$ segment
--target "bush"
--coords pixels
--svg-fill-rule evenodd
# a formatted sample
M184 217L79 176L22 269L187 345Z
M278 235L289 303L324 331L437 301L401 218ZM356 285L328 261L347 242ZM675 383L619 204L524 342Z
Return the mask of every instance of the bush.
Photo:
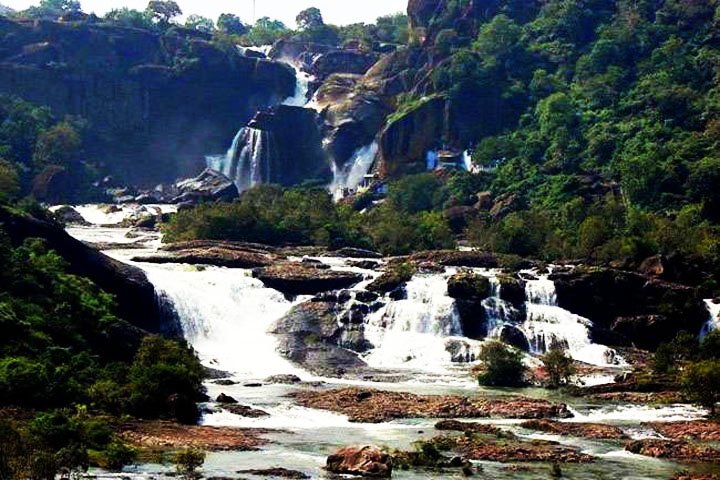
M206 455L205 452L194 449L188 449L176 453L173 459L176 469L181 475L191 478L197 476L196 470L204 464Z
M565 384L569 383L570 377L575 374L576 370L574 364L573 359L569 357L562 348L552 347L541 359L548 376L548 385L552 388L557 388Z
M523 363L522 353L500 342L493 341L483 346L479 358L483 364L484 371L478 376L479 383L484 386L505 387L514 387L521 386L525 383L524 376L526 369Z
M104 450L103 454L105 461L105 468L111 471L121 471L124 467L132 464L137 459L137 450L127 445L119 439L115 439Z
M714 415L716 403L720 400L720 360L705 360L688 364L682 374L681 383L684 393L689 400L709 409L711 414Z

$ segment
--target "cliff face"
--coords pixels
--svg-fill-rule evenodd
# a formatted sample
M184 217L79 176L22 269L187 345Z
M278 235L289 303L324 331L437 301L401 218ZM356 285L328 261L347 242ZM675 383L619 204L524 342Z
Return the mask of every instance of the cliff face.
M285 98L294 92L295 80L292 70L285 65L267 60L244 57L231 48L223 49L209 42L203 35L182 30L161 35L141 30L92 23L16 22L0 17L0 92L19 96L34 103L51 107L57 116L80 115L88 121L88 156L105 164L105 171L127 182L147 185L197 173L203 167L205 154L224 152L238 127L249 120L258 108Z

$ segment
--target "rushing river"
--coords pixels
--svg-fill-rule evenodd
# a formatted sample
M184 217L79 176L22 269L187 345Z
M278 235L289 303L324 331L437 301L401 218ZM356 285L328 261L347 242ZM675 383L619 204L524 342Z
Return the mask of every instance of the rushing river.
M463 341L469 357L482 343L464 338L454 301L447 295L447 279L454 271L416 276L408 285L408 299L390 302L366 320L367 335L375 347L364 358L372 367L405 373L407 380L390 384L315 377L276 353L276 340L266 330L304 298L290 300L253 278L248 270L180 265L156 265L130 262L130 257L155 251L160 244L158 233L137 234L120 226L122 219L144 207L129 207L108 215L95 205L77 209L92 226L68 228L70 234L83 241L114 246L105 253L119 260L142 268L155 286L159 300L175 309L185 336L207 366L232 373L235 386L206 385L211 399L224 392L241 403L270 413L267 417L245 418L222 411L205 415L202 422L207 425L269 428L283 430L267 435L272 443L257 452L209 453L203 472L206 477L238 477L237 470L279 467L303 471L313 478L326 478L322 467L328 454L340 447L361 444L375 444L398 448L410 448L415 441L433 436L433 420L406 420L375 424L350 423L344 415L296 406L286 395L298 387L270 384L251 386L274 374L294 374L306 381L323 381L329 386L359 385L418 394L460 393L470 395L482 391L468 375L469 365L454 365L446 347L448 341ZM530 340L532 352L541 353L544 343L562 340L576 359L620 370L625 363L609 348L589 342L588 320L561 309L556 303L553 283L541 275L527 284L527 319L521 328ZM619 441L599 441L548 435L521 429L516 420L485 420L526 438L552 439L578 448L597 457L595 464L562 466L565 479L666 479L684 467L675 463L626 453ZM567 403L575 414L572 420L620 425L633 439L654 435L639 424L650 421L675 421L699 418L706 412L686 405L655 407L631 405L602 406L538 389L525 389L520 393ZM480 462L486 479L549 479L550 465L531 464L528 470L510 471L500 463ZM495 332L502 330L509 307L500 300L494 271L477 271L489 277L496 293L485 306ZM124 477L149 478L171 473L170 467L146 463L126 471ZM428 472L396 471L392 477L402 479L439 478ZM336 269L350 269L343 259L322 259ZM154 211L172 211L172 207L156 206ZM462 478L458 475L443 474L441 478ZM113 476L96 470L98 477ZM378 273L366 271L370 278Z

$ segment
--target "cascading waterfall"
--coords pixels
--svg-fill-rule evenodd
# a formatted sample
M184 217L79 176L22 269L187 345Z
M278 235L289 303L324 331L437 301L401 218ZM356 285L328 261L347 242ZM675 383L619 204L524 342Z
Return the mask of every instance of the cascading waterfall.
M497 277L492 271L486 275L489 280L491 289L490 296L484 300L482 303L487 321L488 338L500 338L504 326L513 324L513 320L517 319L519 314L518 310L509 303L501 298L501 285Z
M201 270L181 265L157 265L139 264L155 287L160 301L175 313L181 325L185 338L195 348L204 364L232 373L244 379L262 379L270 375L291 373L302 374L300 370L279 355L276 350L277 345L274 337L266 332L274 322L288 312L292 305L280 292L267 288L244 270L209 267Z
M541 275L537 279L526 281L526 301L527 319L521 327L530 343L531 353L536 354L543 354L554 345L567 349L569 355L576 360L595 365L618 365L623 363L622 359L616 355L615 351L605 346L592 343L590 336L591 321L583 317L574 314L558 306L555 284L547 275Z
M705 301L706 307L709 313L709 319L703 327L700 334L701 339L711 332L720 328L720 303L716 303L715 300L710 299Z
M366 337L375 347L364 359L370 366L378 368L409 368L430 371L444 371L452 359L447 347L447 342L453 339L463 342L463 346L469 346L472 342L464 337L459 314L454 300L447 295L447 277L439 274L420 274L415 276L406 285L407 299L393 301L367 318L365 333Z
M265 131L250 127L244 127L237 133L229 150L224 156L212 156L207 158L207 166L212 169L221 172L233 181L241 192L261 183L266 182L271 178L271 150L272 140L270 132Z
M343 166L339 166L334 163L332 164L333 174L333 181L329 187L330 191L334 193L336 197L342 198L345 191L353 191L357 189L372 166L379 148L378 142L375 141L369 145L360 148L355 151L349 161Z
M283 101L282 104L287 106L304 107L309 103L308 95L310 87L310 84L314 78L313 76L303 71L292 63L284 62L289 64L295 71L296 77L296 89L294 94Z

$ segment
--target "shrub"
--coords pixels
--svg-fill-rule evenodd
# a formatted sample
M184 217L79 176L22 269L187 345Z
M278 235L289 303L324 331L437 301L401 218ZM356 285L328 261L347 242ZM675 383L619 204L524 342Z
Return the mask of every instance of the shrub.
M137 450L129 446L120 440L115 438L106 448L103 453L105 460L105 468L111 471L121 471L124 467L132 464L137 459Z
M710 410L712 416L715 414L715 405L720 399L720 360L704 360L702 361L688 364L683 373L681 380L681 384L687 398L692 401Z
M548 385L552 388L557 388L564 384L569 383L570 377L575 374L576 370L572 358L570 358L562 348L552 347L541 359L548 376Z
M204 463L206 455L205 452L195 449L188 449L176 453L173 459L173 462L177 470L181 475L192 478L197 475L197 469L201 467Z
M526 368L523 363L522 353L515 349L513 349L500 342L493 341L483 346L479 358L483 363L484 371L477 377L480 384L485 386L508 387L516 387L524 384L524 376Z

